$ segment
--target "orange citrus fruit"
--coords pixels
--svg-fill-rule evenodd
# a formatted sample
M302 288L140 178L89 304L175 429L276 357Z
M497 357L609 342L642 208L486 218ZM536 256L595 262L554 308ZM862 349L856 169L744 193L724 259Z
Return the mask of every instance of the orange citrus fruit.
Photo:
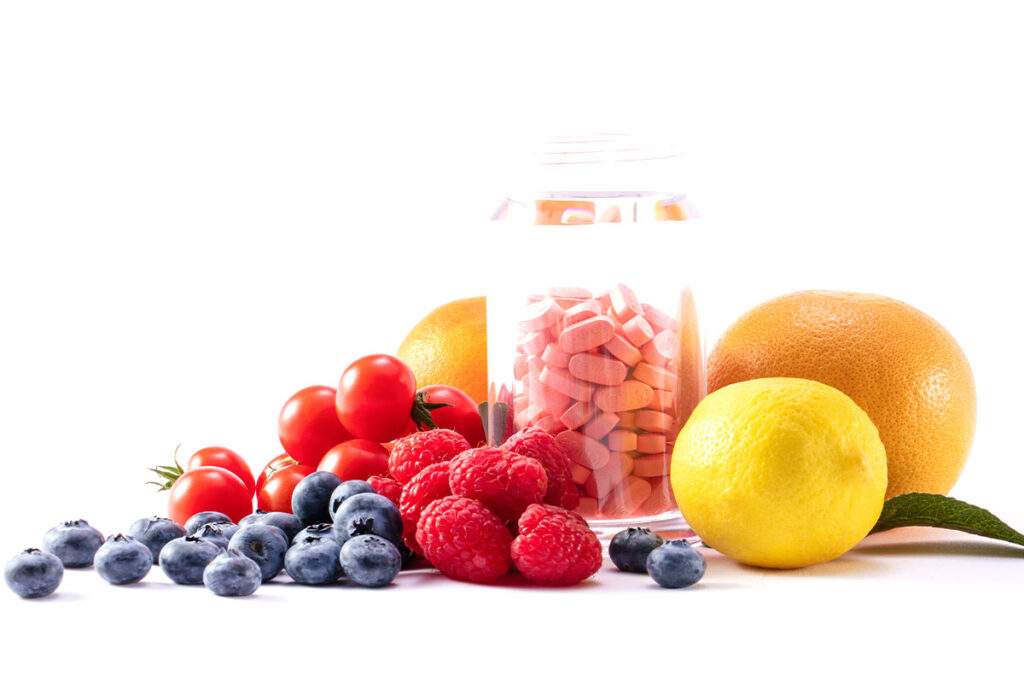
M409 366L415 375L418 389L430 385L449 385L462 390L478 403L486 401L488 392L487 369L486 304L483 296L456 300L437 307L415 325L403 341L396 355Z
M802 291L772 299L747 312L728 328L712 351L708 361L708 392L754 378L787 377L815 380L841 390L864 410L877 427L887 455L888 475L886 498L909 492L949 493L963 469L973 438L976 419L976 394L973 375L966 357L954 338L934 319L906 303L878 295L824 291Z

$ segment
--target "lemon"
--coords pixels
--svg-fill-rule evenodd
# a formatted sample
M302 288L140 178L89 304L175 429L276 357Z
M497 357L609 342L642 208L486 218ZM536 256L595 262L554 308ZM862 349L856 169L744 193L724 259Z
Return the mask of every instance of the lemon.
M830 560L849 550L869 532L880 514L887 485L886 454L877 429L866 413L841 391L815 381L792 378L764 378L733 384L711 393L698 405L675 441L670 477L677 504L692 528L709 546L743 563L770 568L796 568Z

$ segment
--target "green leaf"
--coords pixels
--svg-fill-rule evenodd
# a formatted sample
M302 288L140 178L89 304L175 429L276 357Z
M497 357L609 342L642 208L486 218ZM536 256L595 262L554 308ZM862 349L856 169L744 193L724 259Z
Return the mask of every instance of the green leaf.
M871 533L879 532L905 526L926 526L950 529L1004 541L1024 546L1024 535L1009 526L987 510L947 496L923 493L910 493L894 497L884 502L881 514Z

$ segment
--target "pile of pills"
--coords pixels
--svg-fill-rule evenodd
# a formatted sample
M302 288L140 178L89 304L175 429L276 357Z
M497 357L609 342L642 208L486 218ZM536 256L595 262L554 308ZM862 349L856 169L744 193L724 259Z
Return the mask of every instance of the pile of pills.
M554 288L542 296L532 296L519 322L520 332L514 364L516 394L514 405L516 429L535 425L552 434L569 450L574 460L573 475L583 497L579 510L584 516L614 519L662 514L675 508L668 479L671 447L680 427L679 324L671 315L640 301L628 286L619 284L598 296L583 288Z

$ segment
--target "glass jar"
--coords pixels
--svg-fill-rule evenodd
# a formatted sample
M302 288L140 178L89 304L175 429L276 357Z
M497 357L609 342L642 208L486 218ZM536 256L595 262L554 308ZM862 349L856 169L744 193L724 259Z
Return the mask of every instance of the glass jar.
M673 499L668 473L675 436L705 392L704 361L691 276L699 253L692 209L678 189L678 155L624 134L552 138L531 172L531 185L503 200L491 226L492 253L505 263L493 270L487 312L490 417L488 421L489 443L495 445L523 427L536 426L554 435L570 453L574 480L581 497L578 511L600 532L611 533L631 524L672 531L683 525Z

